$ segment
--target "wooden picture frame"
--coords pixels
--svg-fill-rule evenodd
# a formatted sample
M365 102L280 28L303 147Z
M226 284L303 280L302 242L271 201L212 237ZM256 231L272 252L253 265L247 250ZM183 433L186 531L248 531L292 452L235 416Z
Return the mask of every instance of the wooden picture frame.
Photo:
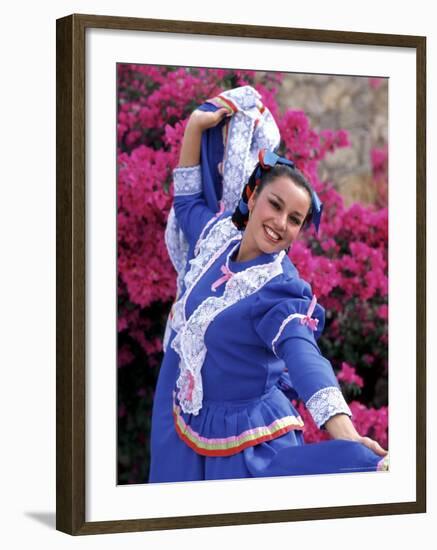
M57 245L56 267L57 343L56 459L57 493L56 529L74 535L281 522L426 512L426 41L425 37L231 24L145 19L75 14L57 20L57 95L57 142L56 159L57 197L56 201ZM415 52L416 68L416 220L416 402L416 497L407 501L356 505L224 513L91 521L86 521L86 425L87 419L86 396L86 249L86 147L85 130L87 114L85 100L86 74L86 34L88 29L108 29L124 31L200 35L206 39L213 36L329 44L348 44L407 49Z

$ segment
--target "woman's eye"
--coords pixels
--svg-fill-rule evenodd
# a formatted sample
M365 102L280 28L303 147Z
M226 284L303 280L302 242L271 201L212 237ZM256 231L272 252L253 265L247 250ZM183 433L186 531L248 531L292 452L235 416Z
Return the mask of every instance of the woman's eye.
M280 210L281 208L280 204L272 200L269 200L270 204L277 210ZM298 218L294 217L290 217L289 220L295 225L300 225L300 221Z

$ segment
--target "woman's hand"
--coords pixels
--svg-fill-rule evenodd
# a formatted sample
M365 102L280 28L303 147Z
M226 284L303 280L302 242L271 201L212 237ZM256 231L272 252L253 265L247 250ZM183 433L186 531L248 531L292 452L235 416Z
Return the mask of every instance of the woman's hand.
M197 109L191 114L185 129L179 160L179 167L199 165L200 160L200 153L202 132L207 129L215 126L227 116L231 116L230 111L226 108L221 108L213 112L208 112Z
M374 452L376 454L382 457L386 456L388 453L388 451L382 448L380 444L376 441L368 437L364 437L360 436L358 438L354 440L364 445Z
M376 454L383 457L387 455L388 451L384 449L375 441L368 437L363 437L358 433L349 417L345 414L337 414L332 417L325 423L325 427L329 434L335 439L344 439L358 442L366 446Z
M192 113L190 117L188 122L188 126L197 128L198 130L203 131L216 126L225 118L228 116L232 116L232 112L226 108L221 108L213 112L204 111L197 109Z

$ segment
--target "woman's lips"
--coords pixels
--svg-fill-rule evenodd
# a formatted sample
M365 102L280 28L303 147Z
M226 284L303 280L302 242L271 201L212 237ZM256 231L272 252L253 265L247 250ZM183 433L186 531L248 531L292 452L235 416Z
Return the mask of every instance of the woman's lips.
M267 239L271 242L276 244L277 243L281 240L280 236L277 233L267 226L264 226L263 224L264 233ZM279 238L273 238L269 233L267 230L267 228L274 234Z

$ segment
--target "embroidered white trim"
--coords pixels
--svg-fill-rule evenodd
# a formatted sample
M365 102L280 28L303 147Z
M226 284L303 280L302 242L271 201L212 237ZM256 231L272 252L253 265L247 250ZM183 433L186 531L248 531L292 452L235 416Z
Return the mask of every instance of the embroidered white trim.
M204 340L205 333L210 323L218 314L238 301L256 292L271 279L282 272L282 260L286 251L281 251L271 263L256 265L234 274L226 284L224 292L221 297L210 296L197 307L187 321L185 315L185 307L188 296L197 282L234 239L235 235L223 243L223 234L228 236L233 234L235 229L238 233L237 238L241 238L241 233L233 226L230 216L218 222L201 244L198 256L190 261L191 267L185 277L186 291L183 297L175 305L173 327L177 333L170 346L177 352L180 358L180 374L176 384L179 389L178 399L183 412L197 415L202 407L203 393L201 374L201 369L207 352Z
M238 87L224 92L219 95L223 97L228 98L237 106L239 110L249 110L254 108L258 105L261 105L260 99L261 97L260 93L254 88L248 85Z
M187 255L188 257L189 244L178 224L173 205L169 212L164 237L170 259L177 273L177 295L182 294L182 284L185 274ZM173 170L174 186L174 195L188 195L201 192L201 165L186 167L178 167ZM171 328L171 323L168 318L166 325L163 342L164 351L166 350ZM208 224L213 221L213 217Z
M183 281L185 274L186 264L185 266L189 245L182 231L178 227L173 206L169 213L168 220L164 236L169 256L177 274L176 282L177 288L176 296L181 296ZM166 351L171 332L172 325L172 321L169 315L167 319L163 340L163 350Z
M183 278L185 274L185 265L188 254L189 244L180 228L175 213L173 205L169 212L164 237L170 259L177 273L177 285L178 293L181 292ZM198 165L183 167L178 167L173 170L174 196L188 195L200 193L202 189L201 168L200 164ZM166 333L169 331L166 327Z
M289 322L295 318L299 318L300 319L306 317L306 315L298 313L292 313L294 314L290 314L287 318L285 318L271 344L273 353L278 357L275 346L276 343L280 337L285 327Z
M230 216L220 220L211 230L205 239L198 243L198 254L189 263L190 267L184 278L185 286L186 291L180 300L175 303L173 311L174 312L172 326L176 332L180 330L186 321L185 312L185 304L193 286L196 284L202 273L208 269L219 255L225 250L232 240L242 238L242 234L235 226L232 222Z
M213 216L205 225L202 230L194 249L194 256L198 256L197 255L199 251L200 244L204 238L207 231L207 230L211 225L217 218L217 216Z
M336 414L344 413L351 417L352 417L352 413L345 400L342 393L336 386L332 387L327 387L318 391L307 401L306 406L310 412L316 424L319 428L325 424L327 420Z
M183 278L186 258L187 256L189 245L183 234L182 230L179 229L174 211L174 207L171 207L167 220L167 224L164 235L165 242L169 253L170 258L178 274L178 279Z
M267 106L262 114L257 106L263 105L260 100L261 96L257 90L250 86L244 86L224 92L220 95L231 100L239 109L231 118L229 124L228 137L224 154L223 191L222 200L226 210L234 210L240 198L244 186L258 161L258 153L261 148L273 149L280 144L280 133L275 121Z
M228 137L224 154L223 167L224 167L223 184L224 193L222 198L226 210L233 210L241 197L242 189L246 182L246 165L248 162L251 140L248 136L252 136L254 132L255 118L252 118L247 111L238 111L233 115L229 125Z
M201 168L199 163L198 165L187 167L176 167L173 171L174 195L188 195L198 193L202 190Z

